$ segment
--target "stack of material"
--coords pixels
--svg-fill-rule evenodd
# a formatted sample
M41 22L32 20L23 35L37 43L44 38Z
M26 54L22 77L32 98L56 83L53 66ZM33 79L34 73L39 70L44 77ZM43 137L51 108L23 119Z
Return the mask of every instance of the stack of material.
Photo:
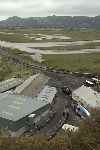
M78 131L79 128L68 124L64 124L62 128L63 130L67 131L67 130L75 132Z
M40 93L37 98L39 100L49 102L51 104L53 101L57 92L57 89L55 87L45 86L44 88Z

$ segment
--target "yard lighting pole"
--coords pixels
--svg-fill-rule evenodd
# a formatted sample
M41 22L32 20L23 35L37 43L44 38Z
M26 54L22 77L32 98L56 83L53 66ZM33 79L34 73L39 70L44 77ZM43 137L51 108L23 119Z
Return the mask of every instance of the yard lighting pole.
M99 76L97 76L98 81L97 82L97 88L98 92L100 92L100 88L99 81Z

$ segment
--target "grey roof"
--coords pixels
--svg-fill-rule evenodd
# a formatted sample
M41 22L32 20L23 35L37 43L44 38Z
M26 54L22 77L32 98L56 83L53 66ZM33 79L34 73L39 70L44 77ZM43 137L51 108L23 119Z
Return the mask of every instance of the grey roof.
M2 93L1 95L0 93L0 117L4 118L9 120L16 121L36 111L48 104L49 104L49 102L40 100L40 99L28 97L16 95L14 95Z
M23 81L24 80L16 78L13 78L0 82L0 93L4 92L11 89L12 88L13 88L21 84Z
M79 101L83 103L87 106L95 108L93 107L100 107L100 93L99 93L95 91L89 87L87 87L83 85L84 86L82 86L73 92L72 95L73 99L76 99L74 100Z

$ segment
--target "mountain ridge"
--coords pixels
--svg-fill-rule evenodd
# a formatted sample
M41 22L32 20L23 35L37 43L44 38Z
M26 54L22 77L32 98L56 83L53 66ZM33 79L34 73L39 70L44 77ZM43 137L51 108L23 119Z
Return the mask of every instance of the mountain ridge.
M22 18L17 16L9 17L8 19L0 21L0 26L1 28L12 27L29 27L42 28L49 27L66 28L100 28L100 16L93 17L83 16L58 16L52 15L54 16L40 17L34 17Z

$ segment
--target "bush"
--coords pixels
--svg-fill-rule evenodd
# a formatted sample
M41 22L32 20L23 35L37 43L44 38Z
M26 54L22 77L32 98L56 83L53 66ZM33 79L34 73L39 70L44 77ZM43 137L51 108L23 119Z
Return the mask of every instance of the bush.
M78 132L75 133L71 132L64 133L57 136L53 139L50 141L45 137L39 136L35 136L27 138L23 137L19 138L0 138L0 150L100 150L100 110L95 110L97 111L93 112L92 117L85 120L80 123L80 127Z

